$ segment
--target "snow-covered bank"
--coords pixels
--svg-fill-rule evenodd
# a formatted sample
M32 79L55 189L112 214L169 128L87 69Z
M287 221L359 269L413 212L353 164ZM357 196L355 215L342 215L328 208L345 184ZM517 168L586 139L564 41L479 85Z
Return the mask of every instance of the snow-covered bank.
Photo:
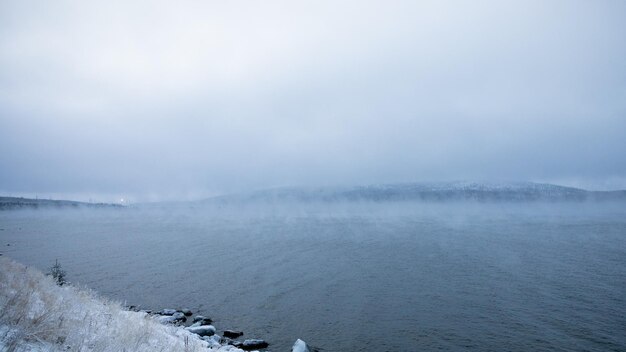
M36 269L28 268L5 257L0 259L0 351L88 351L92 352L117 351L182 351L186 352L205 351L243 351L232 346L216 346L210 349L207 343L194 334L180 327L160 324L154 317L142 312L133 312L123 309L121 304L100 297L92 291L71 286L57 286L53 280Z

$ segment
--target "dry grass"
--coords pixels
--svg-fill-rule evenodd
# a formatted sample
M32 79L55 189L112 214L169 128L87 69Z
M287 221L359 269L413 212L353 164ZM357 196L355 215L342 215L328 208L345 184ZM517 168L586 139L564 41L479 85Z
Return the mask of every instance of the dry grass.
M118 302L113 302L97 296L93 291L69 286L57 286L53 279L34 269L26 267L7 258L0 258L0 351L83 351L87 352L150 351L182 351L186 352L207 351L206 343L195 336L177 327L161 325L152 318L144 313L125 311Z

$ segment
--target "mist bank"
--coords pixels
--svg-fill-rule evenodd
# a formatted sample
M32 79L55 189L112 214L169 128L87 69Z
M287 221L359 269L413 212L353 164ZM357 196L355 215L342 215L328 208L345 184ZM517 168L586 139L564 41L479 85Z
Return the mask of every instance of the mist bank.
M33 209L119 209L162 207L211 207L261 205L293 205L314 204L327 205L333 203L443 203L466 202L493 203L568 202L626 202L626 190L602 191L594 191L551 184L527 182L504 183L456 182L433 182L429 183L403 183L356 186L302 187L281 187L247 192L227 194L193 201L160 201L148 203L137 203L123 205L110 203L91 203L68 200L36 199L19 197L0 197L0 210Z
M36 209L43 208L47 209L56 208L62 209L69 208L123 208L123 206L118 204L104 203L91 203L67 200L36 199L17 197L0 197L0 210L31 209Z
M548 184L527 182L509 183L445 182L447 183L414 183L392 184L345 187L291 187L270 189L240 194L227 195L205 199L196 203L211 204L228 204L302 202L435 202L460 201L495 202L533 202L544 201L551 202L626 201L626 190L608 191L589 191L584 189Z

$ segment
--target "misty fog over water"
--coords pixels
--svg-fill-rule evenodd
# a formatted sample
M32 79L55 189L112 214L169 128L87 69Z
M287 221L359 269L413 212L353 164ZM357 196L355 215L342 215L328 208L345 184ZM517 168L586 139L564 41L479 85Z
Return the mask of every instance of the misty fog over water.
M614 351L626 349L626 209L622 203L540 203L501 204L464 202L436 203L345 203L319 204L258 204L254 206L158 205L121 209L10 211L0 212L0 253L45 271L57 258L67 270L69 280L94 289L103 294L146 309L188 308L213 318L218 329L242 329L248 337L261 337L271 342L270 350L288 350L296 337L323 351L430 351L441 350L502 351Z

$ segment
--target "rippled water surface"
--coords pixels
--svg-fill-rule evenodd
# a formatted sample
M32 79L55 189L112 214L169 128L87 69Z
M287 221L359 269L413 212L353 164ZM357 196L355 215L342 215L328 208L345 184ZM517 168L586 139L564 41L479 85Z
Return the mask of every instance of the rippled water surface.
M45 271L57 258L68 272L69 280L91 287L104 295L149 309L186 307L213 318L218 329L242 329L247 337L261 337L271 342L271 351L287 351L297 337L324 351L504 351L626 351L626 206L622 204L546 204L512 205L442 204L420 205L406 203L368 205L360 204L289 206L266 206L218 209L209 207L156 207L116 210L0 211L0 253Z

